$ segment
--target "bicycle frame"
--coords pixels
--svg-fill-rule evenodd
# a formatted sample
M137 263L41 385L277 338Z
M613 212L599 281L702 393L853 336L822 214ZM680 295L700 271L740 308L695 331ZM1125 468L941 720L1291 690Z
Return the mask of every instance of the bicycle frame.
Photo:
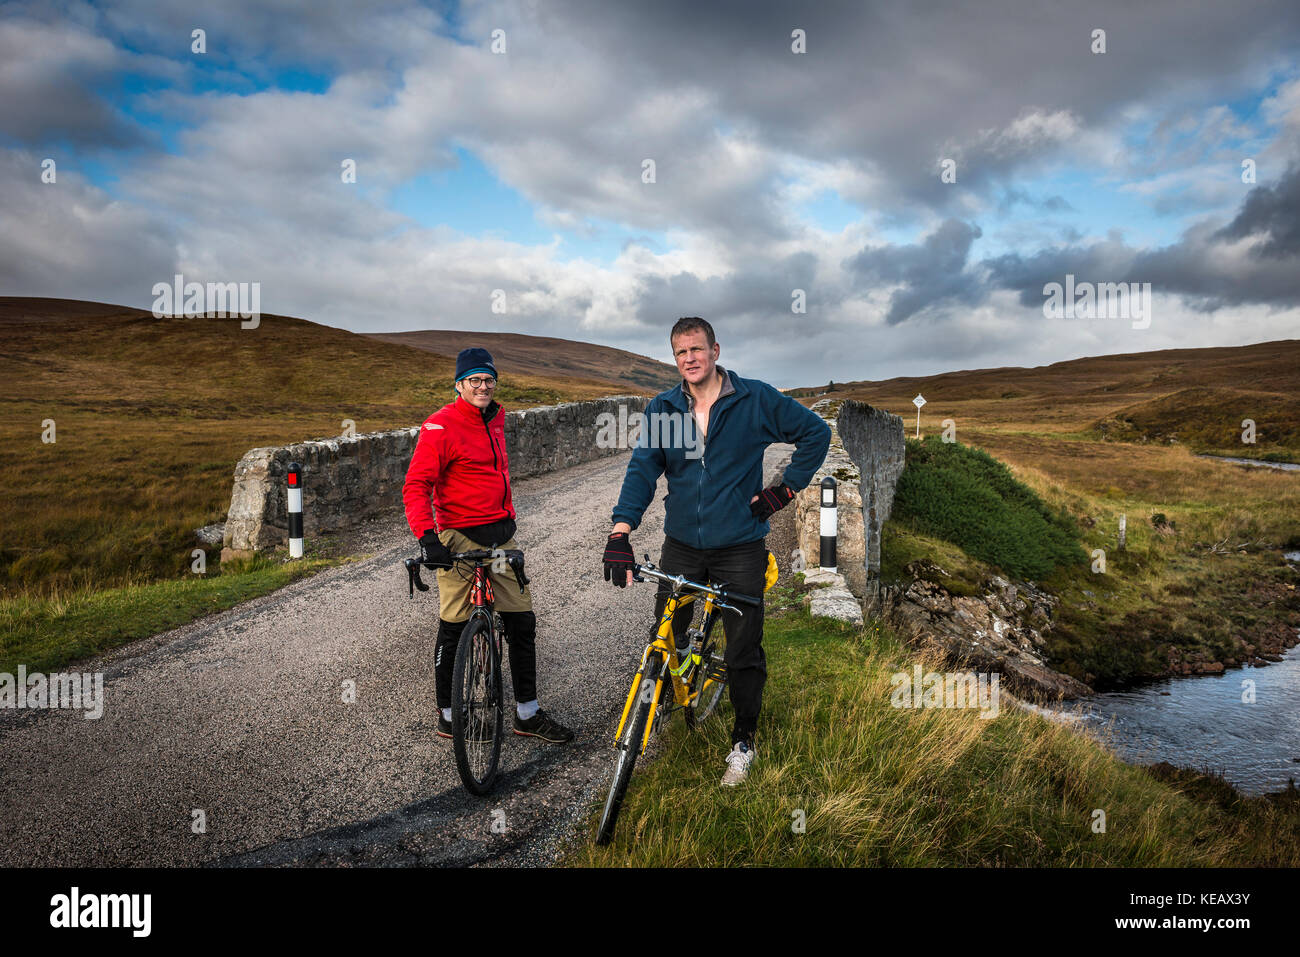
M490 579L487 574L485 565L479 563L475 565L474 577L470 591L470 600L472 606L479 607L493 606L494 602L494 595Z
M671 683L674 704L683 707L691 705L704 690L705 682L692 694L686 680L680 675L674 673L679 663L672 625L676 612L699 599L697 595L682 595L675 592L670 595L661 615L655 638L645 649L622 712L615 734L616 745L621 738L628 715L641 690L642 670L651 653L660 653L669 666L662 670L657 679L651 706L651 714L658 707L666 679ZM713 597L706 595L704 599L704 616L701 629L706 635L711 633L711 624L716 613ZM639 750L644 755L654 722L647 720Z

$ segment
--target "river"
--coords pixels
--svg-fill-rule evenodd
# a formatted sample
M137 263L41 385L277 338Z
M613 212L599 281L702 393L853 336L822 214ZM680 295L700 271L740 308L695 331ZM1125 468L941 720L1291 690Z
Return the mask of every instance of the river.
M1300 471L1300 464L1285 462L1275 462L1253 459L1206 454L1199 454L1195 456L1220 461L1258 467L1267 467L1287 471Z
M1281 662L1227 670L1223 675L1172 678L1120 692L1105 693L1056 705L1046 709L1095 734L1106 735L1108 723L1110 746L1120 757L1130 763L1149 764L1162 761L1196 770L1221 771L1225 778L1246 794L1259 794L1282 789L1292 777L1300 781L1300 645L1288 650ZM1243 703L1247 680L1254 683L1254 703Z

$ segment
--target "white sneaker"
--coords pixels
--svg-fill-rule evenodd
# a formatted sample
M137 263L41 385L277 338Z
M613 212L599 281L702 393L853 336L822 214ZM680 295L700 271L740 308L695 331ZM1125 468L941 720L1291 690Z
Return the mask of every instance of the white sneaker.
M746 780L749 767L756 753L753 749L743 743L734 744L726 759L728 767L721 780L721 786L733 787L742 783Z

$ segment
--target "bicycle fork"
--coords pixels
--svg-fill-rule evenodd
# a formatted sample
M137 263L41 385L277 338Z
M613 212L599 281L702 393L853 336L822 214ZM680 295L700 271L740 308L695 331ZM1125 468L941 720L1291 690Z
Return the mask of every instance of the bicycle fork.
M641 666L636 673L624 706L615 737L615 746L619 748L625 726L634 704L643 692L642 684L644 680L644 667L649 658L651 647L647 647L643 654ZM650 703L650 713L652 716L658 704L664 684L663 667L656 677L654 690ZM654 722L648 719L645 724L642 738L638 748L638 754L644 754ZM637 746L637 742L631 742L631 746Z

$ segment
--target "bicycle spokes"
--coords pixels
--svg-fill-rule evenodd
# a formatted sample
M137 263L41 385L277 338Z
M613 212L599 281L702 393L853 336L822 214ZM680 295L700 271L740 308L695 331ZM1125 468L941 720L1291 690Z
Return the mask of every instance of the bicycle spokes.
M503 694L499 660L490 626L478 622L467 629L458 648L454 684L456 688L458 709L455 718L455 746L458 769L466 786L471 792L481 794L489 790L495 775L501 747Z

